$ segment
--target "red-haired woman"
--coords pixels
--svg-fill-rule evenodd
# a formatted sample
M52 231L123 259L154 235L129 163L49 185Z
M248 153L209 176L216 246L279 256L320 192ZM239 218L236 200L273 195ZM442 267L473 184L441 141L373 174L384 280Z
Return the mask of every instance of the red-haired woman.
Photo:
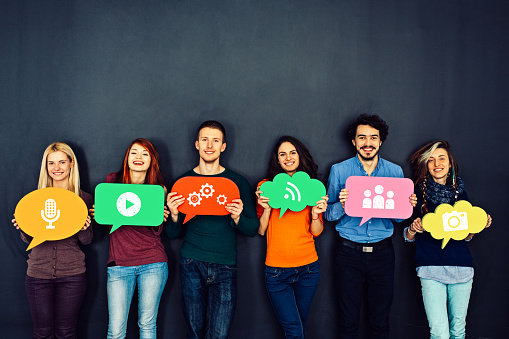
M127 317L135 288L138 284L138 323L140 327L140 338L156 338L156 322L160 299L168 277L167 255L161 241L160 236L163 229L162 225L155 227L141 227L124 225L110 234L107 287L109 317L108 338L124 338L126 334ZM126 152L121 169L115 173L110 173L106 179L106 183L144 184L151 184L164 186L163 178L159 168L159 156L151 142L142 138L132 141ZM168 214L165 209L165 221Z

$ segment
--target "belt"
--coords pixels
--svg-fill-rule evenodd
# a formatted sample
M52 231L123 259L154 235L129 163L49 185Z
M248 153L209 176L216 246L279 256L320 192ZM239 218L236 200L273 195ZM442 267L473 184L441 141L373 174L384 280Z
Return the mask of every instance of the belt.
M360 251L369 253L386 248L392 246L392 242L390 237L378 242L374 243L359 243L340 237L339 236L338 242L343 245Z

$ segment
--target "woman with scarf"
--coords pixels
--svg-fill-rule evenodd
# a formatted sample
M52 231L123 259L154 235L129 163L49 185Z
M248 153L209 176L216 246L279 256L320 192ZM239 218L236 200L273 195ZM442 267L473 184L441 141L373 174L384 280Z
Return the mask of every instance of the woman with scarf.
M421 148L410 157L410 162L414 169L415 193L418 199L413 216L408 220L413 222L404 229L404 237L407 242L415 242L416 249L415 256L417 274L421 281L423 301L429 324L431 338L465 338L466 317L474 273L471 255L466 242L472 240L473 234L469 234L464 240L457 241L451 239L442 250L442 240L435 240L429 232L423 232L422 217L428 213L433 213L438 205L443 204L454 205L456 201L468 199L463 180L457 176L458 170L458 165L447 141L441 140L429 143ZM488 214L487 228L491 225L491 218Z

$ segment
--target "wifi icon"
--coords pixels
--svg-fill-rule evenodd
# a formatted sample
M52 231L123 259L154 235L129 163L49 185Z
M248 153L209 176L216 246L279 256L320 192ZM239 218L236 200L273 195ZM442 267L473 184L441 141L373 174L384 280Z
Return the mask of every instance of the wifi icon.
M301 195L300 191L296 185L290 182L287 182L287 184L293 188L297 194L297 201L300 202L301 202ZM287 191L291 194L289 195L288 193L284 195L284 198L287 199L291 196L293 198L290 200L294 201L296 200L295 198L295 194L290 187L286 187L286 191Z
M280 209L280 218L288 209L294 212L302 211L307 206L315 206L317 201L327 194L324 186L318 179L311 179L307 173L299 171L291 176L286 173L280 173L274 177L273 181L266 181L261 184L260 189L262 196L270 198L268 205L275 209Z

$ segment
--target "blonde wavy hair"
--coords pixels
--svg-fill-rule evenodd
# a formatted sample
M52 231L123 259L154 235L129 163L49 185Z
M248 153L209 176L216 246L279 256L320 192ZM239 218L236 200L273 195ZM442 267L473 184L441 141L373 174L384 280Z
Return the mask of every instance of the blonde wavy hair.
M38 189L49 187L53 187L53 179L49 176L47 168L47 158L49 154L60 151L66 154L69 160L73 165L70 169L69 178L69 185L68 190L80 195L80 183L79 170L77 160L75 155L73 151L70 146L65 143L61 142L54 142L47 147L43 154L38 185Z

